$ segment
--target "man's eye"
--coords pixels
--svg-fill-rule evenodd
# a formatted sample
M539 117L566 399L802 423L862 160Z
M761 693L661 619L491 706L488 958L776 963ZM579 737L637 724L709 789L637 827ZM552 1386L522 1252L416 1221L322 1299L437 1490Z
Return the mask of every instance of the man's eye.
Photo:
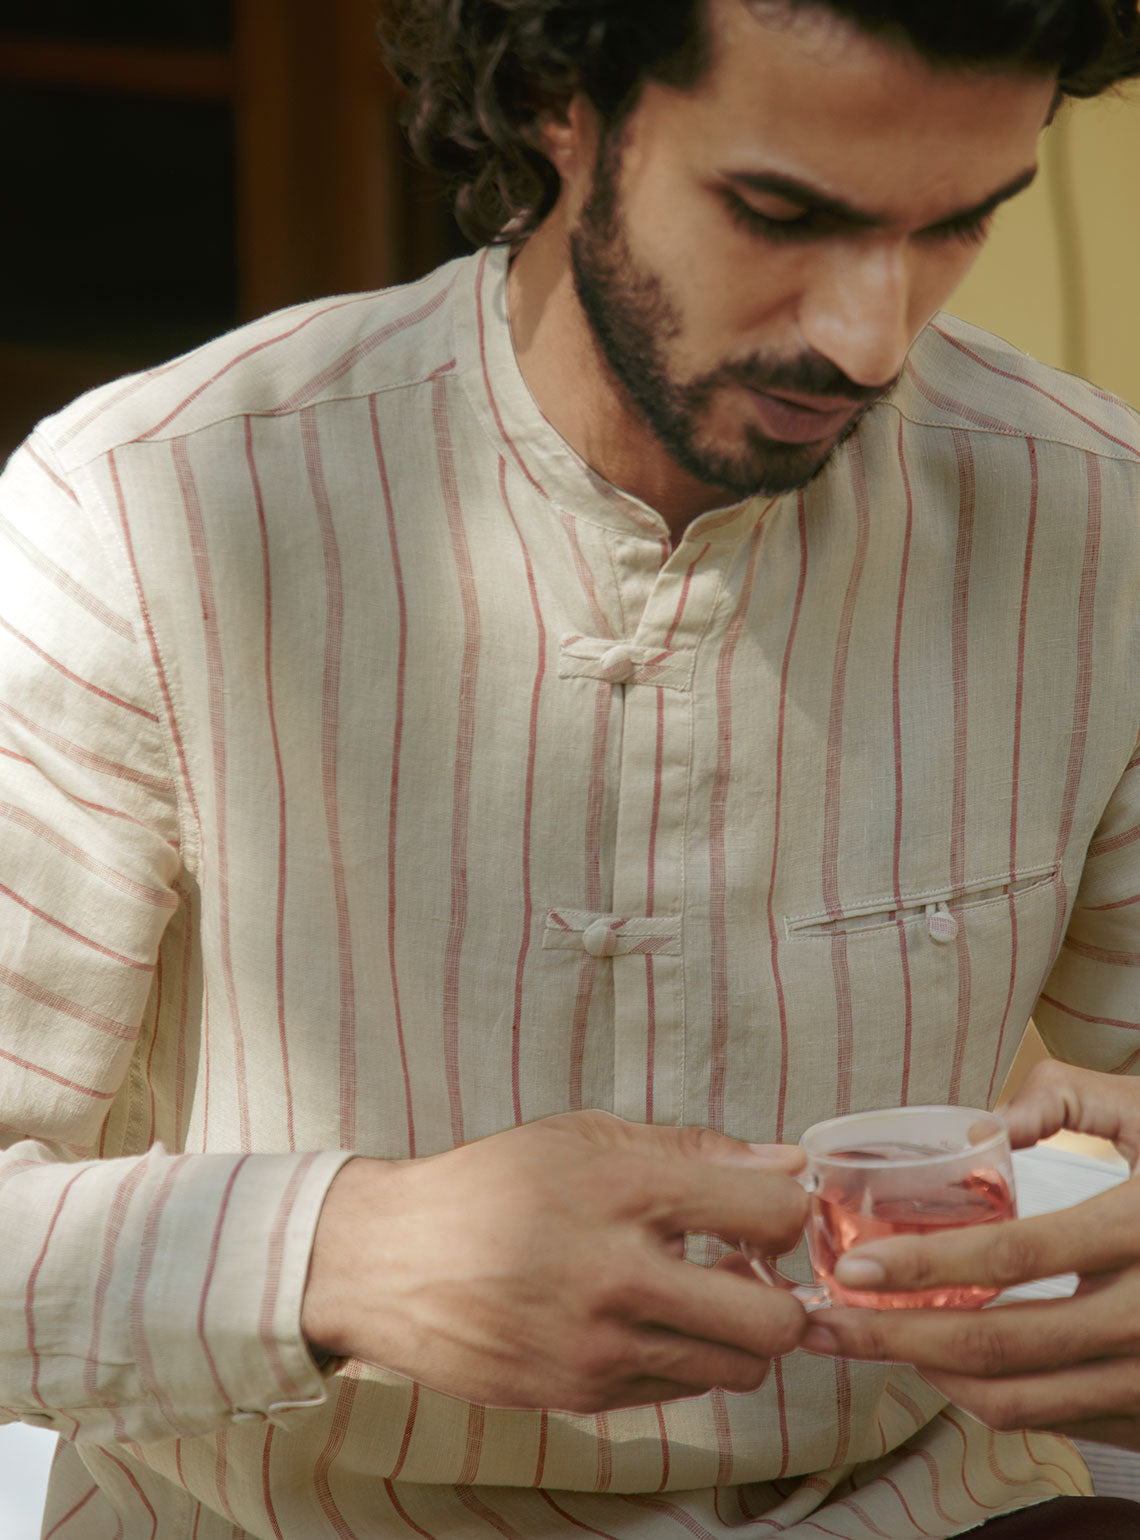
M723 195L729 213L735 222L752 234L758 234L774 240L793 240L809 238L819 232L818 216L806 210L794 210L787 214L776 215L761 212L730 189L725 189Z
M979 218L970 218L948 221L925 232L925 238L932 242L955 240L968 245L977 245L984 242L989 232L993 217L992 214Z

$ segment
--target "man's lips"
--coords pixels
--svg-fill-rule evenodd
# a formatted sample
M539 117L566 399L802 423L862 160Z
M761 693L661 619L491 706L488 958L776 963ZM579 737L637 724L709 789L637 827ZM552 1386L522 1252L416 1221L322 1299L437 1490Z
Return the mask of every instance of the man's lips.
M775 440L790 443L819 443L838 434L867 403L854 401L850 398L805 396L749 390L748 394L760 426L765 435Z

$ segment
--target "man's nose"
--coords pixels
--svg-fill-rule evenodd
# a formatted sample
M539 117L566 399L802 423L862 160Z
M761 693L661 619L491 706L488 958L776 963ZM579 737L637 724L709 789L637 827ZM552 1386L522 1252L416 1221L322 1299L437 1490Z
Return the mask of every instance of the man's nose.
M900 371L913 339L911 327L911 279L907 252L898 242L886 241L862 244L853 242L845 250L831 252L815 271L801 298L799 321L803 341L814 351L823 355L851 380L862 386L879 387L892 383Z

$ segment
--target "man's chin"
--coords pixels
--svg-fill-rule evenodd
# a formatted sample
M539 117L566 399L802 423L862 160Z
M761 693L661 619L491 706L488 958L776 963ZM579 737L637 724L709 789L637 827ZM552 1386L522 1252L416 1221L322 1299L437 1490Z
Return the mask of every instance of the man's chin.
M734 500L757 496L773 497L801 489L809 484L827 465L840 445L850 434L851 427L845 433L823 444L797 445L779 445L764 439L762 446L754 444L750 454L734 459L709 455L693 455L685 468L710 485L721 490Z

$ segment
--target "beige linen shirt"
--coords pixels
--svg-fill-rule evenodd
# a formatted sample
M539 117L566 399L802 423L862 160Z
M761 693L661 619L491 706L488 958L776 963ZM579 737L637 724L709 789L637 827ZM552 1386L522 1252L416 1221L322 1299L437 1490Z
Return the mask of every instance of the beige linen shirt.
M906 1370L790 1354L755 1395L705 1397L593 1417L472 1407L355 1361L316 1371L297 1326L316 1213L345 1152L418 1157L566 1108L601 1107L637 1121L709 1124L750 1140L792 1140L819 1117L897 1102L991 1101L1032 1011L1053 1051L1103 1069L1130 1069L1139 1051L1140 425L1126 407L946 316L926 328L900 384L805 491L707 513L672 548L658 516L592 475L538 413L511 351L502 250L462 260L401 291L328 300L267 318L162 369L100 390L45 424L12 462L0 488L0 1125L1 1406L62 1433L45 1529L56 1540L403 1540L407 1537L948 1536L1005 1509L1088 1488L1081 1460L1063 1439L985 1431ZM695 1237L696 1262L722 1249Z

